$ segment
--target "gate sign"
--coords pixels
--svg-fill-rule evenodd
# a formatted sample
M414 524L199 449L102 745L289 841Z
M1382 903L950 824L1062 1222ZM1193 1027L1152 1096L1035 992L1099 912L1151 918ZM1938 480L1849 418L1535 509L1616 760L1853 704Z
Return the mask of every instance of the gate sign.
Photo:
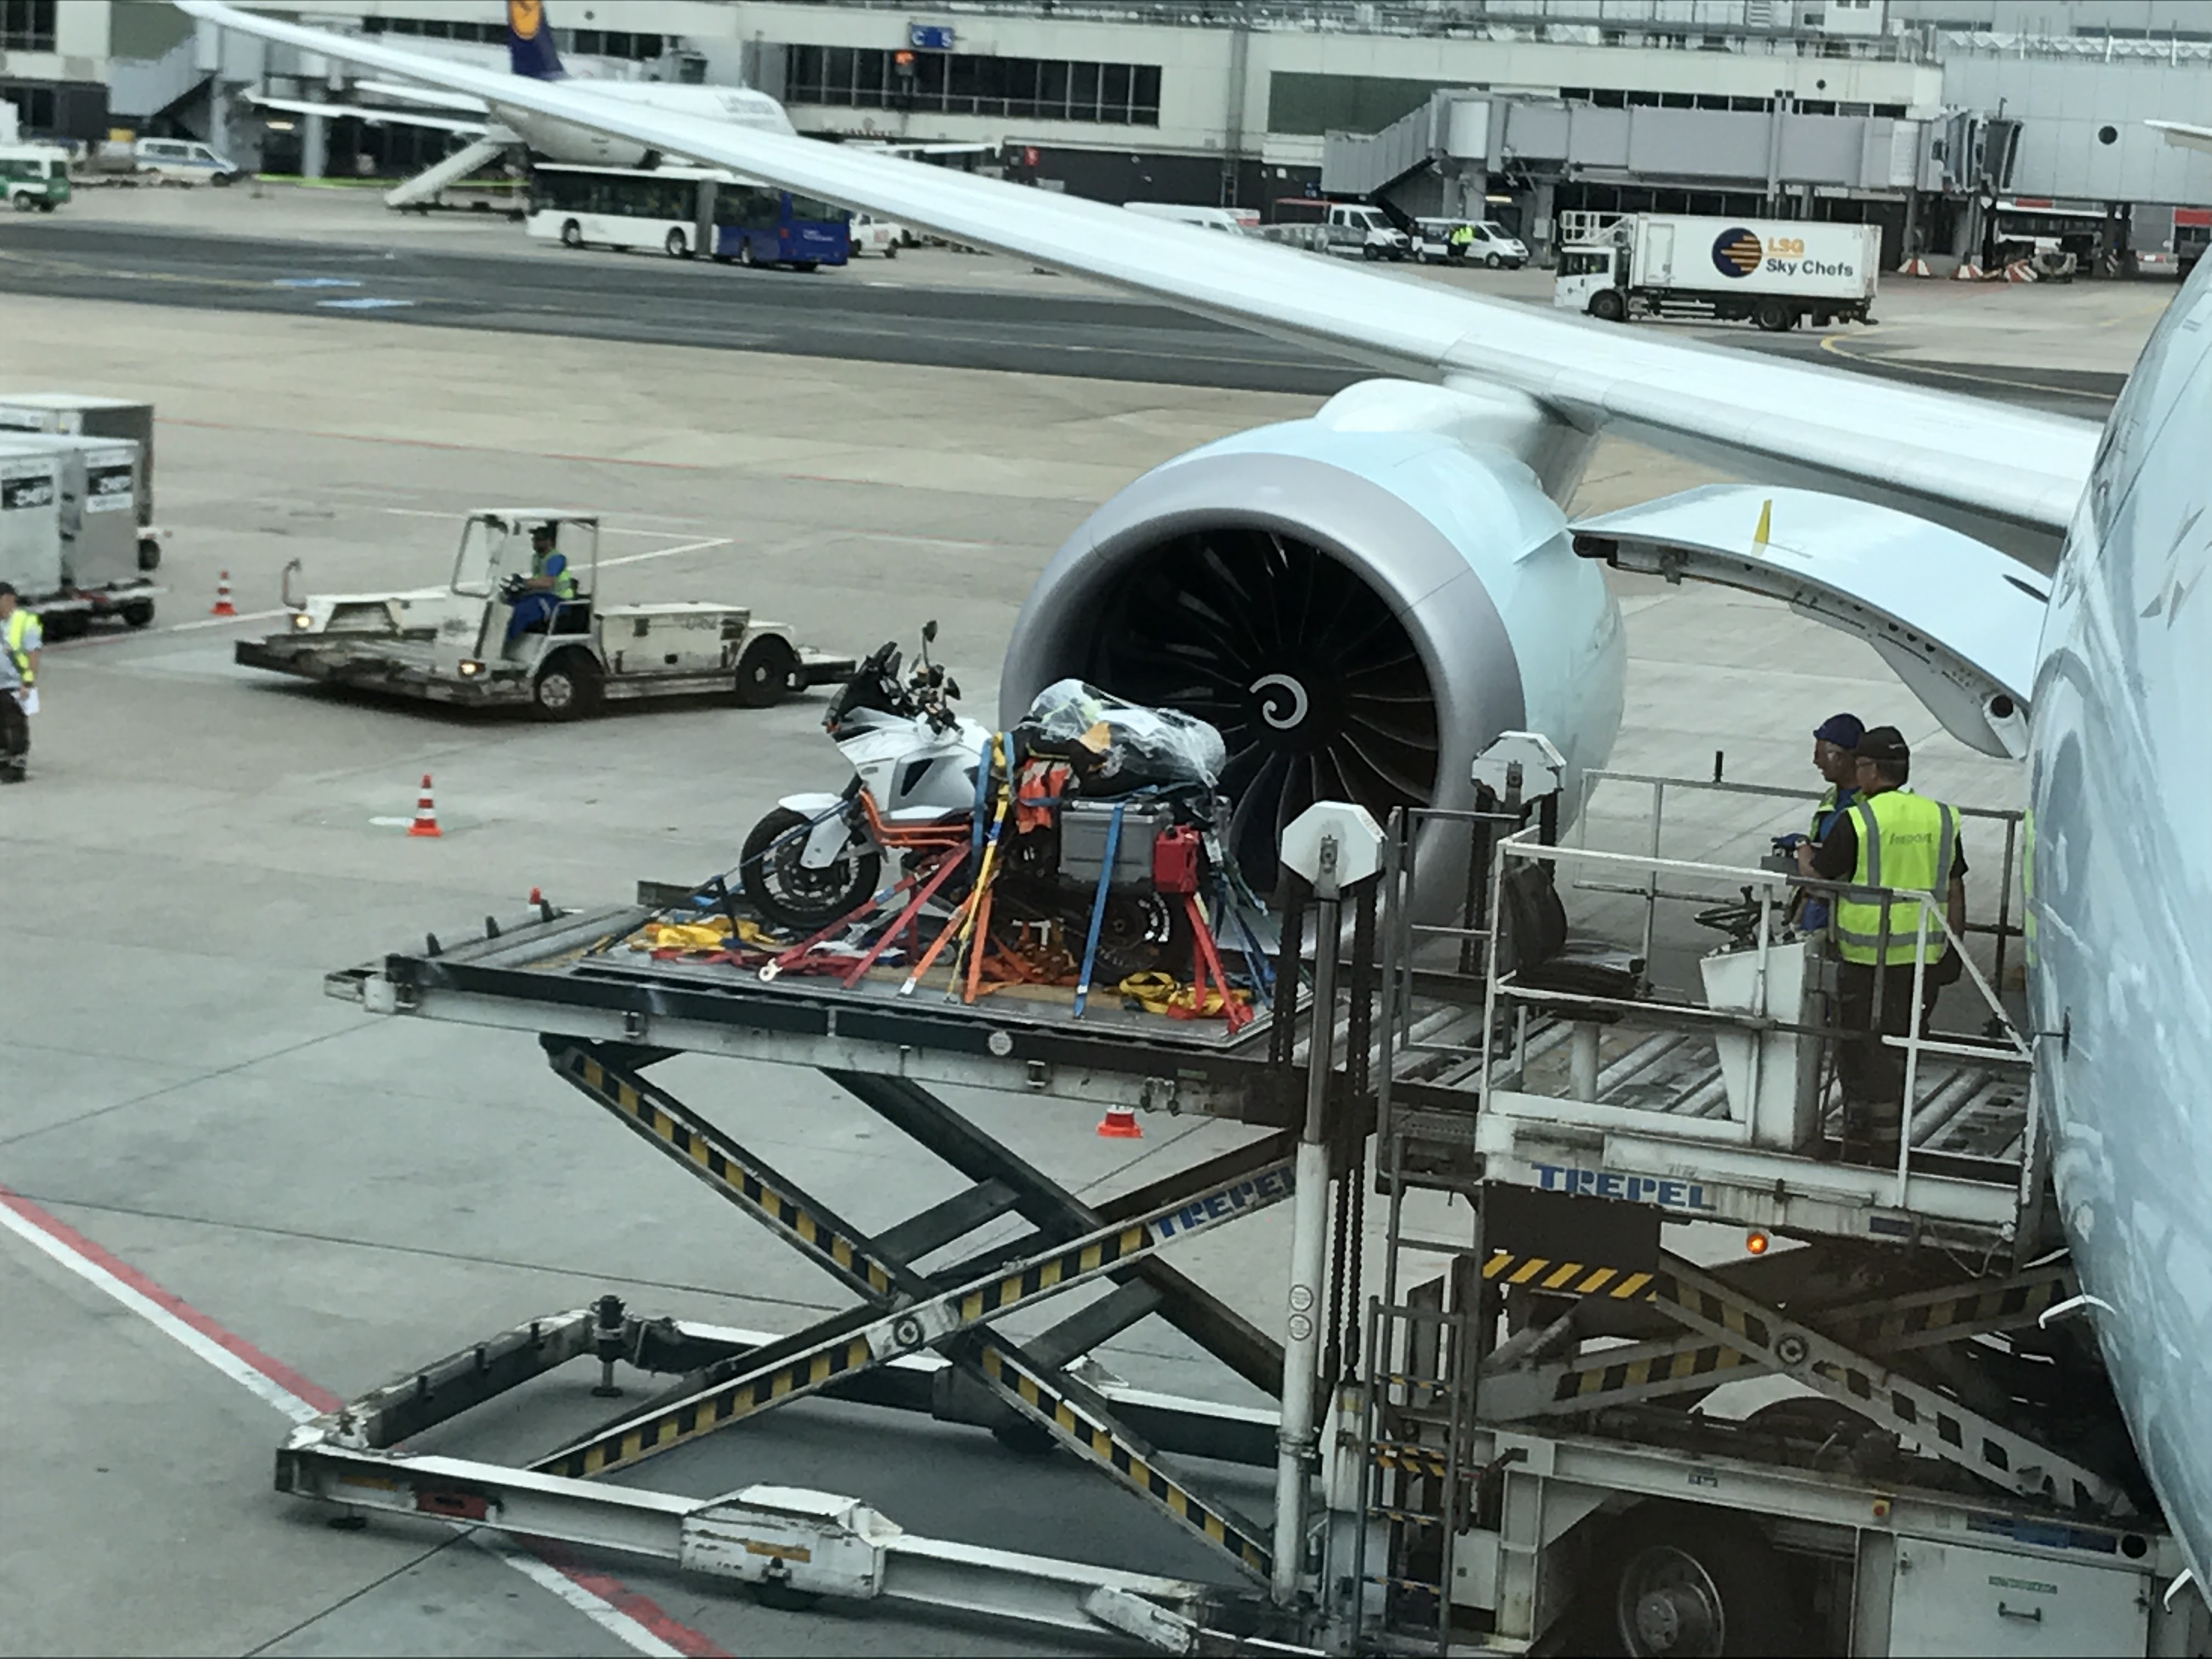
M951 52L955 44L955 31L951 26L910 22L908 27L908 44L913 49L945 52Z

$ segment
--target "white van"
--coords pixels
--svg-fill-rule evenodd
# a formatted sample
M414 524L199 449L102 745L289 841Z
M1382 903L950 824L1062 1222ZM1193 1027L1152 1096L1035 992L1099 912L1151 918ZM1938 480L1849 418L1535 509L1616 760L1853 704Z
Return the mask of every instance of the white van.
M132 146L131 156L135 171L162 180L227 185L243 175L240 167L204 144L194 141L160 138L140 138Z
M1449 218L1422 218L1415 221L1415 252L1423 263L1442 263L1451 260L1492 268L1519 269L1527 264L1530 254L1526 246L1494 221L1461 221ZM1460 252L1454 253L1452 234L1464 224L1471 234Z
M1324 247L1328 252L1376 260L1404 260L1411 251L1410 239L1374 206L1352 204L1331 204L1324 224Z
M70 200L71 186L66 151L56 146L39 144L0 145L0 198L16 211L48 210Z
M1124 210L1146 216L1185 223L1234 234L1252 234L1256 231L1261 218L1256 210L1146 202L1124 203Z

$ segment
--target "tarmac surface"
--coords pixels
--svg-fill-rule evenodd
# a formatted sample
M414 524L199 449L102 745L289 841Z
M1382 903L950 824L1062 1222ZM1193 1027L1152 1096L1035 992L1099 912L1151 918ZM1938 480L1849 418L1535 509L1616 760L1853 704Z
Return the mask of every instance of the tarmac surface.
M489 1553L429 1520L331 1532L326 1512L271 1493L269 1466L291 1402L356 1394L517 1322L616 1291L642 1310L781 1332L844 1305L836 1288L580 1103L526 1036L368 1016L322 994L324 974L520 909L532 886L569 907L625 902L638 878L690 880L730 866L746 828L784 792L835 786L818 695L763 712L697 703L554 728L325 694L233 666L233 641L274 624L280 568L296 556L314 591L392 589L445 580L459 514L495 501L588 504L606 515L609 597L735 599L822 645L859 653L934 617L971 711L994 709L996 666L1034 573L1085 514L1142 470L1221 434L1310 411L1316 394L894 361L866 347L853 270L805 279L476 246L512 227L410 225L434 282L478 293L540 257L579 310L649 319L635 282L836 295L840 306L776 315L813 343L787 353L611 338L563 325L373 329L291 291L231 305L204 277L274 270L270 236L135 265L87 227L0 223L0 390L64 387L157 404L165 592L155 626L51 649L29 786L0 793L12 946L0 988L0 1323L11 1451L0 1472L4 1653L1039 1653L1101 1649L880 1605L791 1613L618 1559ZM1923 786L1955 800L2016 805L2019 773L1952 744L1866 647L1752 598L1621 578L1632 680L1617 767L1688 775L1812 787L1806 734L1838 707L1905 727ZM1200 1578L1229 1575L1184 1533L1063 1457L1025 1461L979 1431L811 1401L646 1465L639 1483L702 1497L769 1480L855 1493L916 1533ZM817 1074L679 1057L654 1073L862 1227L883 1226L963 1185ZM1891 339L1925 372L2111 375L2150 290L2080 288L2009 333L1947 295ZM1045 1097L952 1091L953 1104L1087 1200L1112 1196L1248 1139L1237 1126L1150 1115L1141 1142L1098 1139L1091 1112ZM1278 1322L1289 1217L1279 1209L1194 1239L1172 1260L1267 1329ZM1245 1405L1254 1393L1155 1320L1101 1350L1106 1369L1137 1385ZM465 1449L544 1445L593 1407L580 1374L469 1427ZM1060 282L944 253L896 262L902 305L944 292L988 319L973 270L1020 300ZM1064 346L1140 308L1057 288L1035 297L1024 367L1065 367ZM1576 506L1603 511L1714 476L1607 442ZM1741 858L1776 815L1683 806L1669 852ZM442 840L402 833L422 772L434 774ZM360 246L320 231L289 242L301 271ZM1259 1471L1210 1471L1250 1513L1266 1510ZM205 614L224 571L246 617ZM160 192L161 211L200 210L208 198Z
M498 214L395 215L368 189L251 185L226 190L88 189L59 214L0 220L0 291L453 327L1327 396L1364 374L1295 346L1007 261L933 246L811 272L746 270L653 254L566 250ZM1891 279L1878 301L1881 325L1768 336L1743 325L1641 322L1632 325L1792 357L1811 357L1909 382L2100 419L2172 288L2164 281L2042 288ZM1389 274L1548 307L1550 273L1405 266Z

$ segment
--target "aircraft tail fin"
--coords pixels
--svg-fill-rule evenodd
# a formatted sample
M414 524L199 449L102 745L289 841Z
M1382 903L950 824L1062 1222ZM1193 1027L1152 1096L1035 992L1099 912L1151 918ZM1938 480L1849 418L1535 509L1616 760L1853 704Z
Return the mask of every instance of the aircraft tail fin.
M518 76L544 81L558 81L567 76L561 62L542 0L507 0L507 40L511 72Z

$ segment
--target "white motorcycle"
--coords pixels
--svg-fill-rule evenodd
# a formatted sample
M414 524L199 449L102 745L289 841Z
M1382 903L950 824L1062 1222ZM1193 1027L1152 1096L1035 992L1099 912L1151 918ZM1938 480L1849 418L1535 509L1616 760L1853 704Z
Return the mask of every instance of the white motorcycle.
M1130 975L1189 964L1189 913L1178 895L1198 890L1202 873L1192 861L1168 893L1158 890L1155 844L1166 838L1194 860L1200 831L1217 817L1212 784L1222 742L1209 726L1172 713L1133 708L1072 681L1050 688L1030 717L1007 738L1008 755L994 757L994 733L951 708L959 688L927 654L938 628L925 624L919 664L904 678L896 642L879 647L837 694L823 725L855 772L843 793L788 795L750 830L741 852L740 880L745 896L772 926L811 935L858 911L884 888L889 859L895 879L957 856L962 866L932 896L941 911L961 902L975 872L967 866L979 842L994 838L994 916L999 922L1037 924L1077 953L1092 939L1098 980L1110 985ZM1055 809L978 828L978 812L1006 783L1002 769L1057 762L1070 794ZM1086 739L1116 732L1103 752Z
M951 708L959 688L927 654L938 629L933 619L924 626L920 661L910 675L901 678L902 653L889 641L867 658L833 701L823 724L856 774L842 794L805 793L785 797L748 834L741 855L740 878L744 894L769 921L796 931L815 932L851 912L878 888L884 854L911 855L967 845L976 801L978 769L988 761L992 732Z

